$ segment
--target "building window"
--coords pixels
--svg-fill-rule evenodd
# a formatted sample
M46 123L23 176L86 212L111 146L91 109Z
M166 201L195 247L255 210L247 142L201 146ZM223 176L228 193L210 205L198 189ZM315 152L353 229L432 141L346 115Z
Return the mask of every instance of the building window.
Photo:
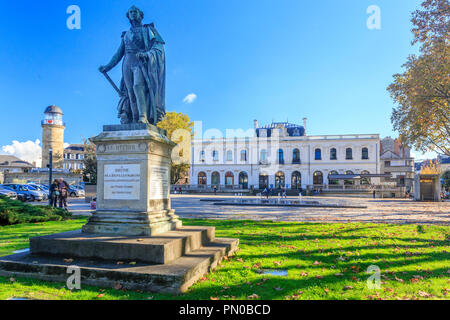
M279 149L278 152L278 163L280 164L284 164L284 153L282 149Z
M268 188L269 178L267 174L263 173L259 175L259 189L264 190L262 189Z
M215 150L212 152L213 161L218 161L219 159L219 152Z
M205 151L201 151L200 154L200 158L199 156L200 160L201 161L205 161Z
M315 171L317 172L314 172L313 177L313 184L316 185L323 185L323 173L319 171Z
M245 172L241 172L239 175L239 184L241 189L248 189L248 174Z
M225 184L228 186L230 186L234 185L234 174L231 172L227 172L225 175Z
M268 155L267 150L263 149L262 151L261 149L260 157L260 161L263 162L267 162Z
M299 190L301 187L301 173L297 171L296 171L292 173L291 181L292 189L295 190Z
M337 160L337 152L336 148L331 148L330 153L330 160Z
M293 154L293 164L300 164L300 150L298 149L294 149Z
M346 160L351 160L353 159L352 152L352 148L347 148L346 151Z
M233 159L233 152L230 150L228 150L227 153L227 161L232 161Z
M284 173L280 171L281 172L277 172L275 176L275 189L280 189L285 187L285 175Z
M207 184L207 180L206 173L204 172L200 172L198 175L198 184L201 185L205 185Z
M347 185L353 185L355 184L354 180L350 179L348 180L344 180L344 184ZM353 175L355 174L351 171L346 171L346 173L344 174L349 175Z
M211 176L211 184L216 186L220 185L220 174L217 172L213 172Z
M246 160L247 162L247 152L246 150L242 150L240 154L240 160L245 162Z
M361 174L362 178L361 176L361 184L364 185L369 185L370 183L370 178L366 177L363 176L366 175L370 175L370 172L366 171L362 171Z
M322 160L322 154L321 149L315 149L315 160Z
M362 151L362 160L367 160L369 159L369 155L368 148L363 148Z
M339 183L339 181L334 179L330 179L330 176L338 175L338 172L334 171L331 171L328 176L328 184L331 185L338 185Z

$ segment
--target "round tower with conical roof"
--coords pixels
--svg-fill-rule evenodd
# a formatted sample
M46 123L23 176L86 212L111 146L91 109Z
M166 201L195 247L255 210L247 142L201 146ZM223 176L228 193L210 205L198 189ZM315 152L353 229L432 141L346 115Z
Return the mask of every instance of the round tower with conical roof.
M42 140L42 168L46 168L49 163L49 150L52 149L53 155L53 168L63 168L64 158L64 135L65 125L63 121L63 112L58 106L53 105L48 107L47 107L44 113L44 119L41 124L43 129Z

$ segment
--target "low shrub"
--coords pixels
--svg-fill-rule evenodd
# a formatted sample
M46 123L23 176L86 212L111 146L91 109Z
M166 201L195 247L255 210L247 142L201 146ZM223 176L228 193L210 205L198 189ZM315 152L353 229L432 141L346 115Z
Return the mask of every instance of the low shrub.
M33 223L51 221L60 221L66 219L71 216L71 213L62 209L56 208L52 208L48 206L35 206L23 203L19 201L10 199L5 197L0 197L0 226L12 225L24 223Z

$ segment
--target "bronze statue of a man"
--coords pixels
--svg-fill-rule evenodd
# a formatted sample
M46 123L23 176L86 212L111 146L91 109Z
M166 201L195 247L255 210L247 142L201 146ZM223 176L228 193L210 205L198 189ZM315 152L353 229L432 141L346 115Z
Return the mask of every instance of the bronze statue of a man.
M143 25L142 21L144 17L144 13L133 5L126 13L131 25L130 30L123 32L122 37L121 45L116 53L108 64L99 68L99 71L105 74L116 66L123 58L122 73L122 78L119 91L121 96L118 107L119 115L122 124L131 123L142 123L155 125L165 115L165 60L164 41L152 23Z

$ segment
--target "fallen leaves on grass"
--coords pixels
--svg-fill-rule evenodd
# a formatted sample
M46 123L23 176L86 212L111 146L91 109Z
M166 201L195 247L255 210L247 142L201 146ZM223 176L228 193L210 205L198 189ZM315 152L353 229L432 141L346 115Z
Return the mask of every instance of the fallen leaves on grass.
M411 277L410 281L413 283L415 283L421 280L425 280L424 279L422 276L418 275L414 275L412 279Z
M355 287L351 286L345 286L344 289L344 290L348 291L346 290L351 290Z
M253 294L249 296L248 295L248 299L259 299L259 296L257 294Z
M418 291L418 295L422 296L420 297L424 297L428 298L433 296L429 293L422 291Z
M396 276L395 279L397 282L403 283L405 281L403 279L399 278Z

